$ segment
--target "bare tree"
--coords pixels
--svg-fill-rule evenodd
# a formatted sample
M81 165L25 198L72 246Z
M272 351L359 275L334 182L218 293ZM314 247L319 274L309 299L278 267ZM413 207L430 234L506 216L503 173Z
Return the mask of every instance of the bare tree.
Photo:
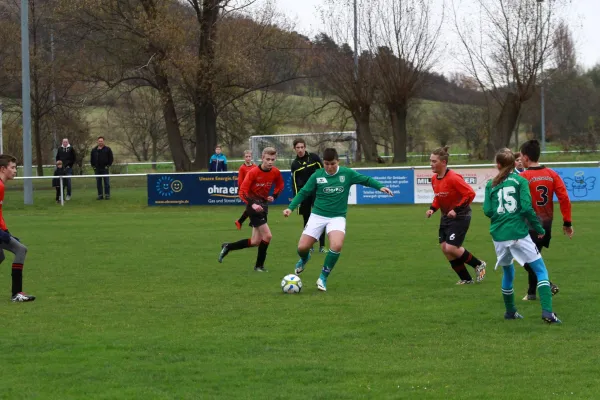
M408 135L407 128L407 116L411 101L416 97L425 84L426 77L436 60L442 18L434 22L431 0L373 0L364 12L361 32L363 32L367 46L375 56L375 67L377 71L377 84L381 98L387 109L393 134L394 162L405 162L407 158Z
M530 99L534 94L542 63L547 62L551 59L552 42L558 25L557 15L563 0L547 1L542 3L530 0L471 0L467 6L476 7L479 14L479 20L459 19L457 8L454 6L454 24L459 38L465 50L464 65L475 78L488 97L488 102L495 102L500 106L500 110L492 125L492 134L488 144L487 156L491 158L497 149L508 146L520 114L522 104Z
M165 152L168 148L168 144L164 119L162 115L162 103L159 94L155 91L148 88L141 88L122 97L122 103L112 111L115 116L116 125L114 129L118 135L116 141L120 144L139 161L151 161L156 162Z

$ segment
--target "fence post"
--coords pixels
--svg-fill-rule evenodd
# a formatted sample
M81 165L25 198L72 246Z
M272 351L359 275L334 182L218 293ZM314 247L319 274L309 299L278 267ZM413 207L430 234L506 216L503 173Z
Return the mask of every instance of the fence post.
M64 194L63 179L63 175L59 176L60 186L60 197L59 197L61 202L61 206L64 206Z

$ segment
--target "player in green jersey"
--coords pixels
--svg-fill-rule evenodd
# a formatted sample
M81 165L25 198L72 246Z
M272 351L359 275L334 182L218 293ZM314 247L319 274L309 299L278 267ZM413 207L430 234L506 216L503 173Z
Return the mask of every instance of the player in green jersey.
M312 211L298 244L298 254L300 258L296 265L295 273L300 274L304 269L310 257L310 250L325 229L329 239L329 247L320 276L317 282L317 288L322 291L327 291L326 282L340 255L345 236L346 218L349 193L352 185L357 184L374 188L393 197L393 192L376 180L361 174L347 167L339 166L339 160L337 152L334 148L326 148L323 154L324 168L316 170L310 177L304 186L298 193L284 212L286 218L307 198L314 196L315 200Z
M496 162L499 173L494 179L489 181L486 186L484 204L484 214L491 219L490 233L493 239L497 257L496 268L501 265L503 269L502 290L506 310L505 319L518 319L523 318L517 311L514 299L513 283L514 279L514 269L513 258L521 265L528 263L537 276L538 282L537 287L542 308L542 319L551 324L561 322L552 309L552 296L548 274L543 260L529 234L528 222L541 238L545 232L532 206L528 181L514 172L515 164L515 157L510 149L503 148L496 155Z

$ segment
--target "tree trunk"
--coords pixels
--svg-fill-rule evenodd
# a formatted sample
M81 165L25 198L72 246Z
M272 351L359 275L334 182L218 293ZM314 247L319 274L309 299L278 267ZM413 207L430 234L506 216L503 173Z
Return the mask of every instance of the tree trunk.
M365 112L360 112L357 118L357 124L358 128L357 133L358 141L360 142L364 157L364 160L368 162L375 162L377 159L377 148L370 127L370 116L369 110Z
M495 134L492 141L494 154L491 155L490 159L493 159L495 152L502 148L510 146L510 141L512 137L519 114L521 106L517 95L513 93L507 93L506 97L499 116L495 124ZM489 152L492 149L488 149Z
M158 84L163 104L163 111L170 150L176 171L182 172L191 170L191 163L184 147L179 124L172 94L167 76L162 70L159 65L156 65L156 80Z
M158 140L156 135L153 135L151 139L152 141L152 169L155 170L157 169L157 163L156 165L157 159L157 140Z
M407 137L408 137L406 125L407 119L407 111L406 107L390 105L388 106L393 134L393 144L394 156L393 161L394 163L405 162L407 161Z
M194 105L195 119L195 134L196 142L194 166L194 170L207 169L208 167L209 160L217 144L217 134L216 130L217 122L217 116L215 106L209 102L202 102L204 103Z

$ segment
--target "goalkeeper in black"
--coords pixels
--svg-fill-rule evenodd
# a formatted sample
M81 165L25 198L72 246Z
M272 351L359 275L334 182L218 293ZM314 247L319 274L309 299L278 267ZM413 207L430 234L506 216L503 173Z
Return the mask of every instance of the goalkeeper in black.
M306 151L306 142L302 139L296 139L293 143L294 149L297 155L291 164L292 184L295 196L302 189L312 174L317 170L323 168L323 163L321 159L317 154ZM305 199L298 208L298 212L303 216L303 225L305 228L309 219L313 205L315 200L314 195ZM320 247L319 252L326 253L325 244L325 232L319 237Z

